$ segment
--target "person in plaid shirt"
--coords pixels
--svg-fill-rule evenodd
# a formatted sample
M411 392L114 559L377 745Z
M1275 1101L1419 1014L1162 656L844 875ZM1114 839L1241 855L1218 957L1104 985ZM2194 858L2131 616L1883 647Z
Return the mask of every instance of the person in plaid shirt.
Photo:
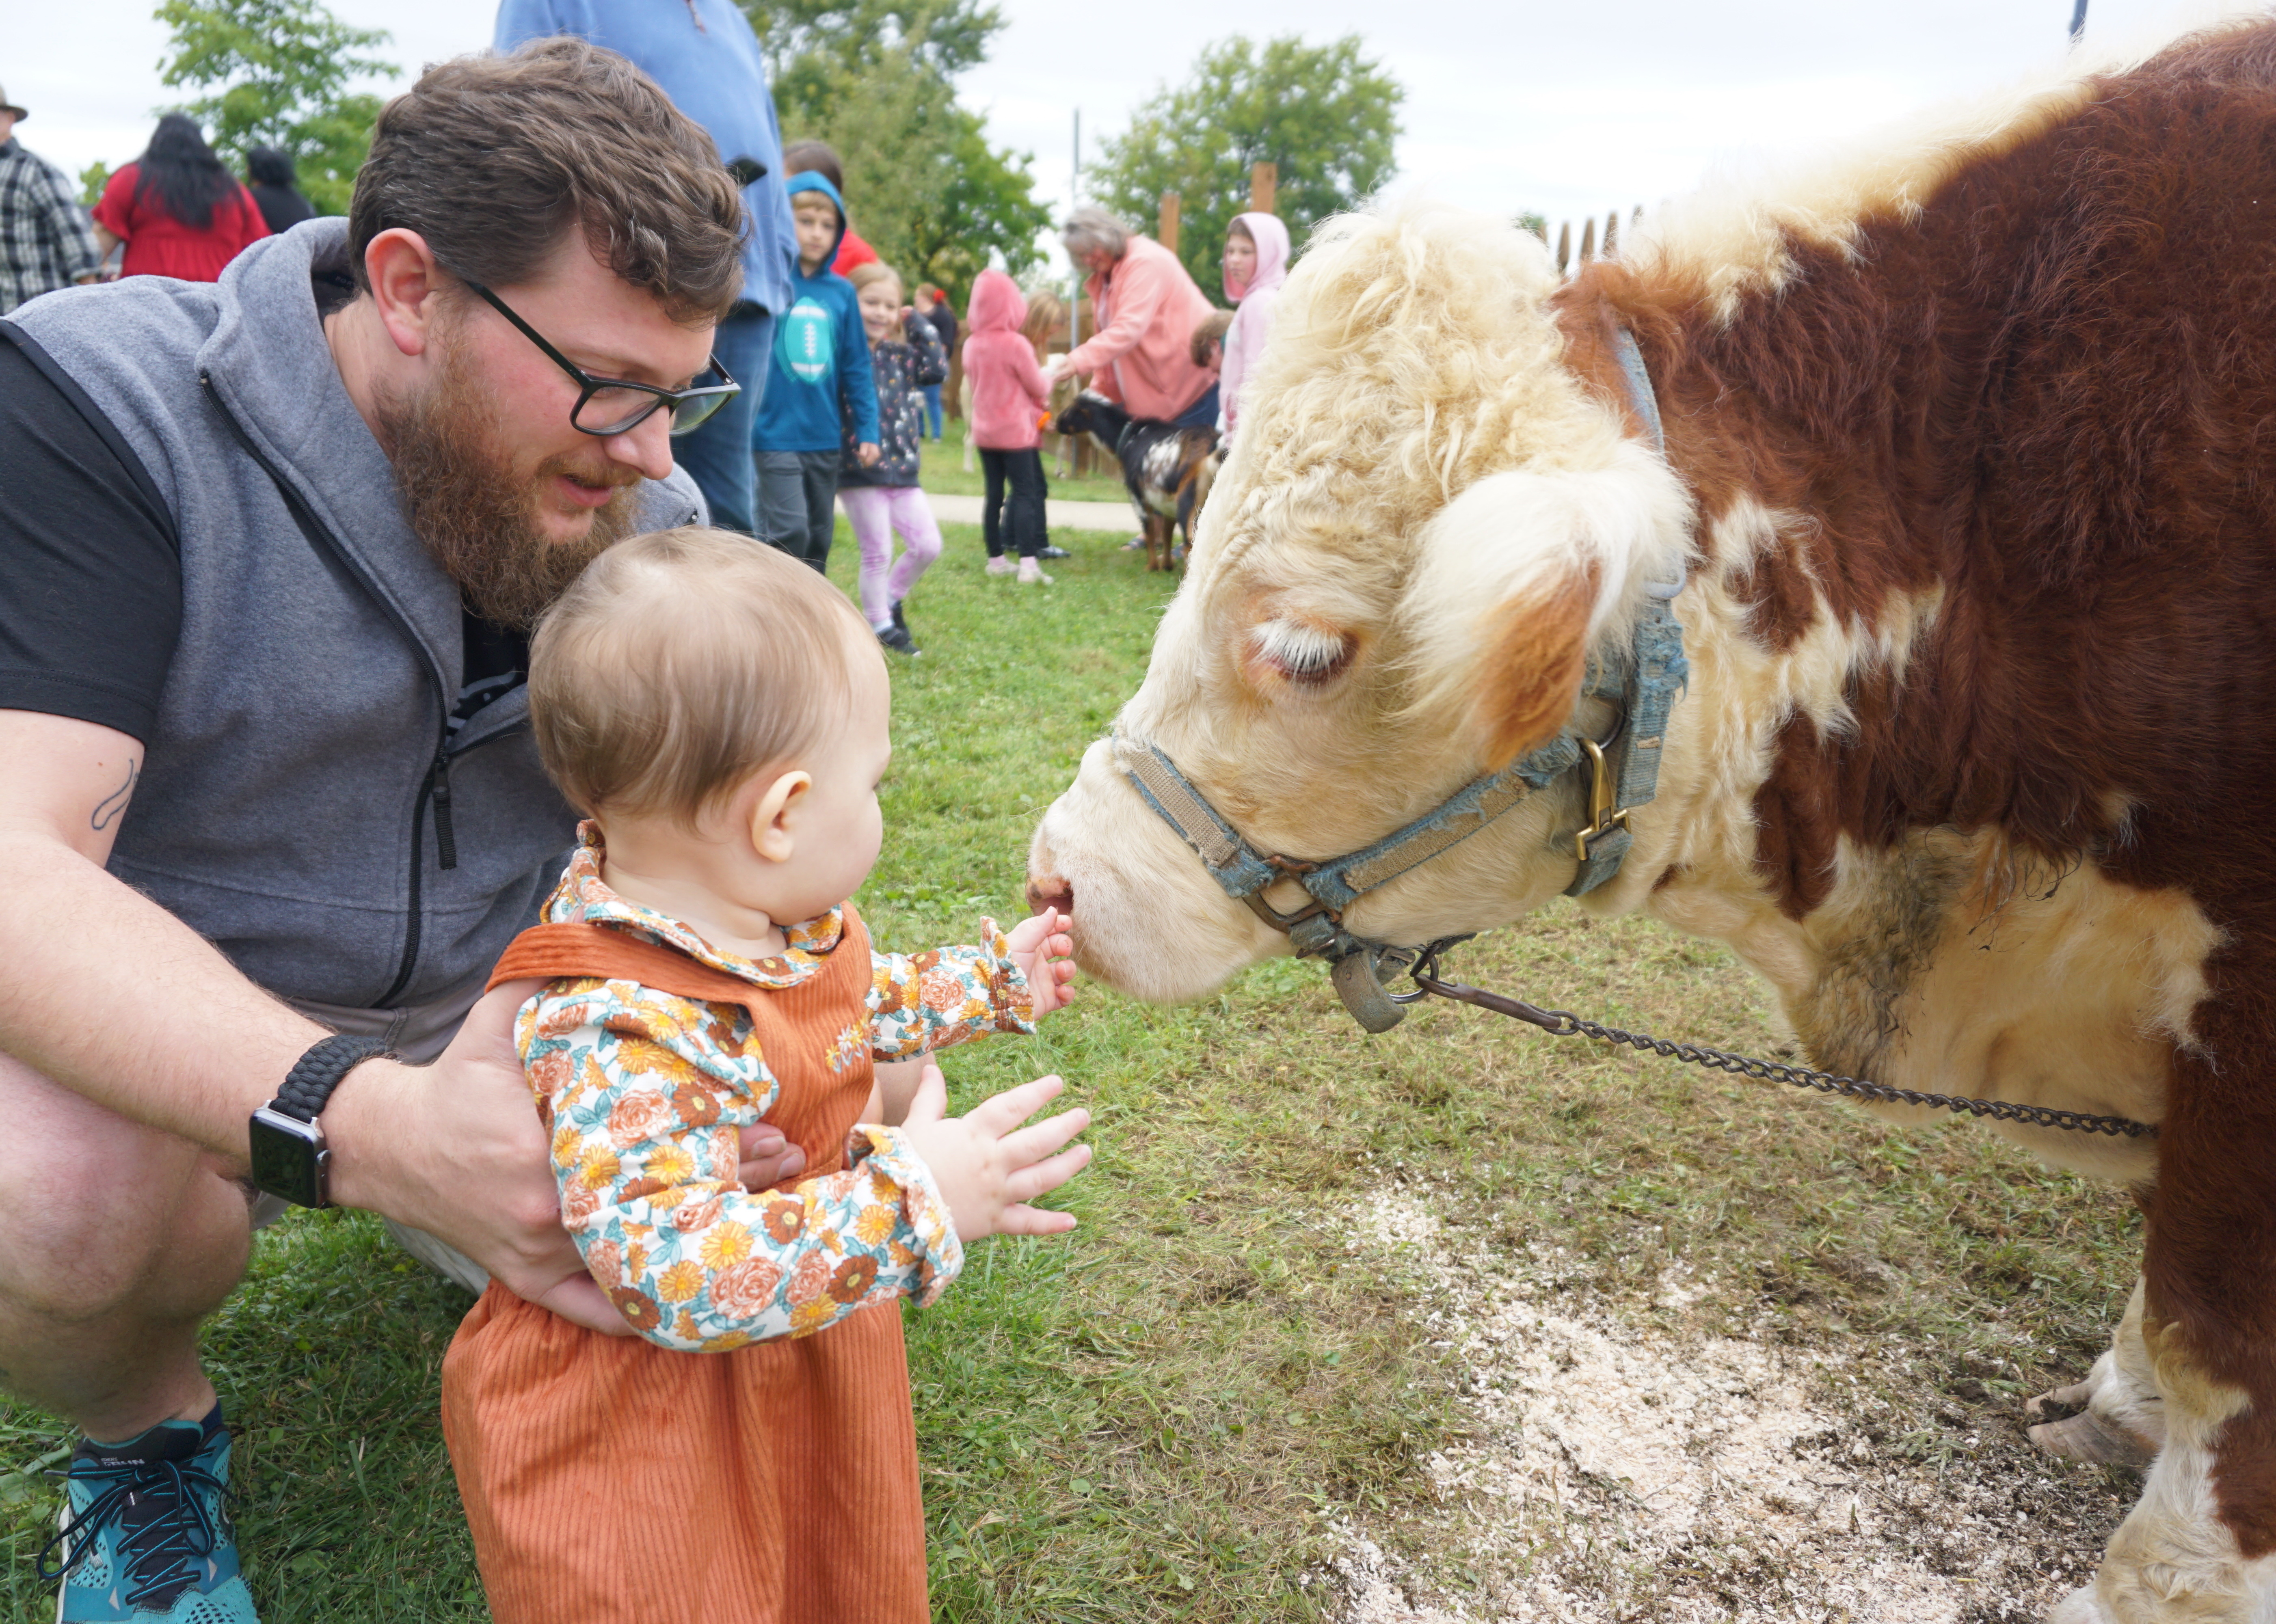
M102 261L88 223L64 172L13 140L12 127L27 115L27 109L10 103L0 89L0 315L41 294L75 282L95 281Z

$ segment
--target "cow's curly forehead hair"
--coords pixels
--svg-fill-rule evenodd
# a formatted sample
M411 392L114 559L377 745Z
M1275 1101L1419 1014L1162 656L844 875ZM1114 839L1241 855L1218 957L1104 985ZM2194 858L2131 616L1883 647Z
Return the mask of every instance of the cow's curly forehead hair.
M745 220L739 191L708 135L626 58L573 38L534 42L509 55L477 54L435 65L380 113L368 159L359 173L349 215L353 269L360 289L368 290L363 254L373 239L390 228L415 231L448 268L492 287L528 281L573 228L618 277L654 296L676 320L692 323L724 318L740 293Z
M1301 524L1310 544L1378 557L1478 479L1503 471L1599 466L1612 452L1618 429L1560 363L1563 345L1547 306L1559 281L1540 243L1511 225L1434 200L1411 199L1377 212L1339 216L1322 226L1278 298L1271 345L1253 383L1236 448L1238 500L1220 521L1231 554L1286 523Z

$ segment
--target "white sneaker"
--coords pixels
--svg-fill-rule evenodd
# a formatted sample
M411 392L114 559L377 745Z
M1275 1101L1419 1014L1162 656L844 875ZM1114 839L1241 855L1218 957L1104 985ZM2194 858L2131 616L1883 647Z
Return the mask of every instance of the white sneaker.
M1000 555L988 558L984 572L989 575L1000 576L1013 573L1016 566L1013 560L1008 557Z
M1023 558L1019 563L1017 581L1021 584L1051 584L1052 577L1043 572L1037 560L1031 558Z

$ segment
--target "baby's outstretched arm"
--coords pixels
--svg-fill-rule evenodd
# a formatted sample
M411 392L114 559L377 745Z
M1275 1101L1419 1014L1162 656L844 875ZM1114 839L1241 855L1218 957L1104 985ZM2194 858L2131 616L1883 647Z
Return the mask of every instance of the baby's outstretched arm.
M906 1140L891 1129L862 1130L853 1166L785 1188L752 1188L739 1177L743 1158L778 1180L804 1160L762 1119L778 1097L774 1076L754 1049L717 1042L713 1025L732 1017L669 996L625 992L623 983L568 983L525 1008L519 1035L525 1066L548 1106L565 1223L598 1284L633 1331L668 1347L709 1350L815 1332L869 1302L904 1294L929 1302L955 1277L963 1256L945 1201Z
M871 1018L870 1047L873 1059L883 1061L908 1059L990 1033L1033 1034L1036 1017L1067 1002L1064 983L1073 977L1073 966L1060 961L1072 951L1072 939L1041 919L1026 920L1008 935L983 918L982 941L975 945L939 948L914 954L873 952L873 978L868 1006Z

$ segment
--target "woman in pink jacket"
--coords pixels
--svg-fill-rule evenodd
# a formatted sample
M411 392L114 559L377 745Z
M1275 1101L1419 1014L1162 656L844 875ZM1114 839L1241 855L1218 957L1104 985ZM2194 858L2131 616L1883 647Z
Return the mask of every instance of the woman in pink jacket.
M1271 330L1275 300L1286 277L1290 242L1286 226L1271 213L1253 212L1238 215L1229 226L1224 258L1224 285L1227 299L1238 307L1224 342L1219 385L1220 411L1217 425L1222 438L1229 440L1238 426L1242 384L1254 374Z
M1053 364L1052 380L1067 372L1090 376L1090 387L1121 405L1135 417L1199 428L1214 427L1218 414L1217 379L1192 360L1189 345L1193 332L1213 307L1173 254L1158 244L1131 233L1122 222L1103 209L1087 205L1074 211L1061 231L1071 260L1090 272L1086 286L1099 329L1091 338Z
M1027 302L1010 276L992 269L979 273L968 303L962 368L971 388L970 440L978 449L985 482L983 531L990 574L1010 573L1014 567L1005 553L1005 532L1019 557L1018 577L1021 583L1050 584L1037 560L1045 534L1044 483L1038 446L1041 421L1048 411L1049 386L1028 339L1019 330L1027 315ZM1005 512L1005 488L1010 486L1009 511Z

